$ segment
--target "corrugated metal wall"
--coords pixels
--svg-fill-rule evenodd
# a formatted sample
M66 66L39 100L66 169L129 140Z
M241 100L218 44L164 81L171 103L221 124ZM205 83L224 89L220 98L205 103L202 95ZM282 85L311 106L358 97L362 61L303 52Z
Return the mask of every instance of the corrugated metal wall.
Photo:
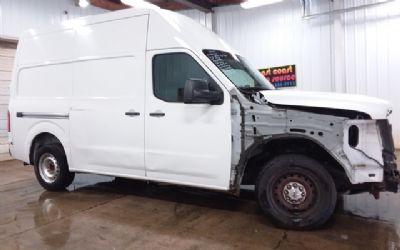
M203 25L210 29L212 29L212 14L210 13L206 13L196 10L185 10L181 11L178 11L178 13L182 14L189 17Z
M214 17L214 30L224 39L252 62L254 66L259 68L276 65L276 66L294 63L298 66L298 76L302 89L313 90L331 90L331 64L329 55L331 51L329 17L323 17L319 19L301 20L302 10L299 2L286 1L282 3L253 9L245 10L238 6L223 7L216 9Z
M237 6L221 7L216 9L213 19L214 30L258 68L291 64L296 64L298 77L298 89L305 90L345 92L363 94L379 97L391 101L394 105L395 110L391 118L394 128L396 145L400 148L400 85L397 80L400 66L400 0L377 7L363 9L337 14L324 15L309 19L302 19L302 10L299 1L288 0L281 3L253 9L245 10ZM366 0L339 0L332 3L328 1L315 1L313 12L323 12L327 10L346 8L375 2Z
M396 146L400 148L400 84L399 80L400 56L400 0L377 7L371 8L351 12L341 15L341 21L344 27L344 40L340 46L344 46L344 63L342 67L345 72L345 80L343 85L337 88L340 91L364 94L379 97L391 101L394 105L394 112L391 118L395 131L395 138ZM369 3L372 1L359 1L348 0L344 1L344 8L365 3Z

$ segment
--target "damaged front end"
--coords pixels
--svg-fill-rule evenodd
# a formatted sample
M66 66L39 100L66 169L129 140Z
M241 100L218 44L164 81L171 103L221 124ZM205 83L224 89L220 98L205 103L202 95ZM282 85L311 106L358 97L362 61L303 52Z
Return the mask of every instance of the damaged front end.
M396 162L395 148L393 139L392 134L392 127L387 120L378 120L377 123L379 130L381 139L382 147L382 152L384 175L384 182L385 186L384 189L391 192L400 192L400 176L398 168Z
M371 120L349 120L345 122L344 128L347 133L344 138L344 145L343 149L345 154L343 157L349 163L353 170L351 174L353 178L353 185L350 191L354 193L369 191L378 199L380 191L399 192L400 177L396 162L396 158L391 126L387 119Z
M396 163L395 149L390 125L388 119L374 119L365 112L321 107L309 107L269 103L262 93L257 92L246 97L235 89L231 91L232 101L232 160L231 189L232 193L238 193L249 161L254 155L260 152L259 148L264 146L271 142L284 139L300 139L309 141L328 153L345 174L347 185L346 189L351 193L365 192L369 191L379 198L379 192L383 191L398 192L400 179Z

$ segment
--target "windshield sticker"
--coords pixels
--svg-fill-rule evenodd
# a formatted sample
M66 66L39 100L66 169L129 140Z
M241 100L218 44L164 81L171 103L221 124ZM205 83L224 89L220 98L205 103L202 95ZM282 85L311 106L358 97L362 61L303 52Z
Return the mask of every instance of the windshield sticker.
M205 54L222 73L238 88L242 91L244 91L247 93L251 93L263 90L270 90L275 89L263 76L259 71L249 65L244 58L238 55L233 55L227 52L216 50L202 50Z
M227 53L223 53L219 51L208 50L208 51L207 55L219 69L224 70L231 70L232 68L230 64L229 64L227 60L233 60L233 59L231 55Z

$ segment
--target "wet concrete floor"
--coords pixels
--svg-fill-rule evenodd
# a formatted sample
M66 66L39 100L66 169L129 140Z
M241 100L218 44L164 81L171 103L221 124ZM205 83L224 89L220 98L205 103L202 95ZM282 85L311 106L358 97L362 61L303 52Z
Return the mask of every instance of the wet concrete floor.
M43 190L37 182L31 167L25 167L18 161L0 162L0 249L163 249L332 249L400 249L400 195L384 193L378 202L369 194L345 196L342 203L326 226L320 230L300 232L296 231L286 231L275 227L262 215L253 199L253 192L244 190L239 198L232 197L228 195L187 188L111 178L97 175L79 174L67 192L50 192Z

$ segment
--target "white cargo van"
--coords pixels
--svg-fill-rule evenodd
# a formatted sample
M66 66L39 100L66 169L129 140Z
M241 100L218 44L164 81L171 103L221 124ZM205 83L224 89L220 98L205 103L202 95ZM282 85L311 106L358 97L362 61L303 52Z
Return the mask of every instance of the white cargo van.
M376 195L383 190L397 192L399 180L390 125L388 119L392 107L385 101L368 97L339 94L290 91L278 91L255 69L216 35L199 24L179 14L161 10L135 10L131 9L70 21L58 27L40 30L29 30L22 35L18 47L11 89L10 114L10 150L13 157L34 166L37 179L44 188L50 190L61 190L72 183L76 172L99 174L192 186L238 194L242 184L255 185L257 199L262 210L278 225L289 228L315 228L327 221L334 209L338 193L371 191Z

